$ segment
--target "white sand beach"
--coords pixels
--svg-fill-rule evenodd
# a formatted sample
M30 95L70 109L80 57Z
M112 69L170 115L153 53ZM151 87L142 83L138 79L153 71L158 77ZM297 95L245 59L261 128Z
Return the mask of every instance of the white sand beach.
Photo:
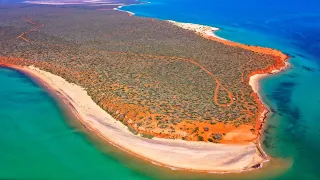
M94 133L112 144L134 155L162 166L166 166L175 169L182 169L195 171L214 172L220 173L229 172L239 172L252 169L252 166L259 164L259 168L267 159L265 155L256 147L260 147L254 143L234 145L228 144L218 144L202 142L194 142L179 140L154 138L150 139L143 138L138 135L133 135L122 122L117 121L95 103L88 95L85 89L77 85L70 83L58 76L31 66L17 69L29 75L48 88L52 92L60 96L84 125Z
M227 41L227 40L220 37L214 34L214 32L219 30L219 28L208 26L196 24L190 23L186 23L178 22L170 20L167 21L171 23L173 23L172 24L182 28L188 30L195 32L196 34L209 36L212 37Z

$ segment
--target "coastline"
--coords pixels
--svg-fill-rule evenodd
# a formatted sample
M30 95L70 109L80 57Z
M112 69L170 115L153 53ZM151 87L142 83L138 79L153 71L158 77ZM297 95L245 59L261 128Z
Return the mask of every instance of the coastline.
M23 67L8 65L3 65L17 70L32 78L38 84L45 88L55 97L64 104L81 123L86 129L115 146L133 155L157 165L167 167L176 170L184 170L200 172L221 173L228 173L241 172L260 168L267 159L261 153L254 143L250 143L246 145L217 144L201 142L189 142L181 140L165 139L156 138L152 139L143 138L128 131L127 127L114 119L91 100L84 89L77 85L66 82L63 78L41 70L32 66L27 67Z
M192 23L183 22L179 22L172 20L164 20L173 25L189 31L191 31L200 36L206 39L215 41L223 44L229 46L233 46L237 47L257 53L267 55L274 56L275 63L271 66L267 67L264 69L254 71L249 74L247 84L250 85L253 90L252 96L253 96L258 105L259 111L258 109L259 114L255 129L259 132L254 142L259 150L263 156L267 158L266 162L270 159L267 154L261 147L260 139L262 134L264 124L266 120L267 116L270 111L268 106L262 102L259 92L260 87L259 82L262 78L283 71L291 65L288 62L290 56L278 50L270 48L243 44L225 39L216 35L215 32L220 30L219 28L210 26ZM130 16L136 15L132 12L123 10L122 11L120 6L114 10L125 12ZM123 5L126 6L131 6L129 5Z
M257 70L249 74L249 80L247 83L252 87L253 93L252 95L255 97L255 101L258 103L259 111L259 115L257 121L256 128L258 131L258 135L255 141L257 148L264 157L266 157L267 161L270 159L266 152L262 149L260 139L262 135L263 127L266 120L267 116L270 111L268 106L262 102L260 95L260 86L259 81L265 77L278 73L284 70L290 66L288 62L289 56L281 52L281 51L270 48L266 48L257 46L253 46L239 43L228 40L215 35L215 31L221 30L218 28L204 25L189 23L184 23L171 20L166 20L170 23L174 25L187 30L192 31L197 34L204 38L222 43L229 46L234 46L257 53L274 56L275 60L275 64L271 66L261 70Z
M264 151L261 146L260 142L260 138L262 134L264 122L266 121L267 115L270 111L267 105L262 102L259 96L259 87L260 89L259 81L264 77L281 72L290 66L288 62L290 56L278 50L266 47L254 46L231 41L227 39L222 38L216 35L215 32L220 30L219 28L205 25L190 23L183 22L179 22L172 20L164 20L169 23L180 28L191 31L200 36L206 39L212 40L229 46L233 46L237 47L257 53L267 55L273 56L275 61L273 65L268 67L264 69L258 70L251 72L248 76L249 81L245 82L252 87L253 91L252 95L254 96L255 100L258 104L259 110L259 116L257 121L256 128L258 131L258 135L255 141L257 147L267 159L269 159L268 155ZM113 10L121 11L129 14L129 16L135 15L134 13L129 11L121 10L123 6L116 8ZM131 6L129 5L123 5L126 6Z
M135 5L148 4L152 2L145 1L141 2L143 1L137 0L135 1L139 3L133 4L124 4L119 6L115 8L113 8L113 10L127 13L129 16L134 16L135 14L135 13L128 11L120 9L125 6L131 6Z
M135 14L129 11L121 10L120 8L124 6L122 5L120 6L119 6L115 8L113 8L113 10L127 13L130 17L131 16L135 15Z

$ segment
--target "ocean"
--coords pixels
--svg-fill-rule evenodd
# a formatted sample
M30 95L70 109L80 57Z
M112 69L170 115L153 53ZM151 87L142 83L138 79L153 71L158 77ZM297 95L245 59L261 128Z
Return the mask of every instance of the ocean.
M0 179L29 179L33 180L38 179L97 179L130 179L134 180L151 179L132 168L127 167L131 162L124 163L128 158L124 155L119 155L116 149L109 145L105 145L94 138L90 138L80 126L71 122L65 113L59 108L53 98L44 90L23 74L14 70L0 67L0 121Z
M290 67L283 72L267 77L261 81L261 93L262 99L271 109L264 131L264 135L261 141L264 149L274 160L270 167L256 171L239 174L223 175L189 173L169 170L139 160L89 135L82 128L67 117L48 93L21 73L7 68L0 68L0 121L0 179L122 179L127 180L168 179L192 179L196 180L225 179L274 179L307 180L320 179L320 173L318 169L320 146L320 95L320 14L319 10L320 2L315 0L298 1L286 0L279 1L264 0L260 1L248 0L239 1L225 0L153 0L147 4L121 7L124 10L133 12L138 16L208 25L220 28L217 35L230 40L252 45L256 45L278 49L290 55ZM276 160L289 162L289 167L280 167Z

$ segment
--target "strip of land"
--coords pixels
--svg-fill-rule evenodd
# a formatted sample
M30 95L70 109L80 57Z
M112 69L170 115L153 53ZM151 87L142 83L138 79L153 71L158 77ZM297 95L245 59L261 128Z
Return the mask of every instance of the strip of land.
M32 66L26 67L20 67L13 67L23 72L33 78L39 83L50 89L51 93L58 94L82 123L86 127L91 131L102 138L114 145L133 154L157 164L176 169L184 169L197 171L216 172L237 172L252 169L252 167L265 161L265 157L261 154L254 143L243 145L217 144L201 142L189 142L181 140L163 139L157 138L151 139L147 139L131 133L126 126L117 121L97 105L88 95L85 89L77 85L70 83L58 76Z

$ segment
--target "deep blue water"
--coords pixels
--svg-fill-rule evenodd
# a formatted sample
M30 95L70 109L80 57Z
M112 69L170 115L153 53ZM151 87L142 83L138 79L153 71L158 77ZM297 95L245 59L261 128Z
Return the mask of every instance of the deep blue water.
M254 0L244 0L240 1L228 0L151 0L149 4L138 5L122 7L122 9L131 11L139 16L152 17L166 20L170 19L183 22L189 22L214 26L224 29L218 35L243 43L274 47L282 49L281 45L293 48L298 49L306 54L314 56L320 60L320 22L319 24L320 15L319 11L320 7L320 1L314 0L299 1L293 0L283 0L279 1L269 0L258 1Z

